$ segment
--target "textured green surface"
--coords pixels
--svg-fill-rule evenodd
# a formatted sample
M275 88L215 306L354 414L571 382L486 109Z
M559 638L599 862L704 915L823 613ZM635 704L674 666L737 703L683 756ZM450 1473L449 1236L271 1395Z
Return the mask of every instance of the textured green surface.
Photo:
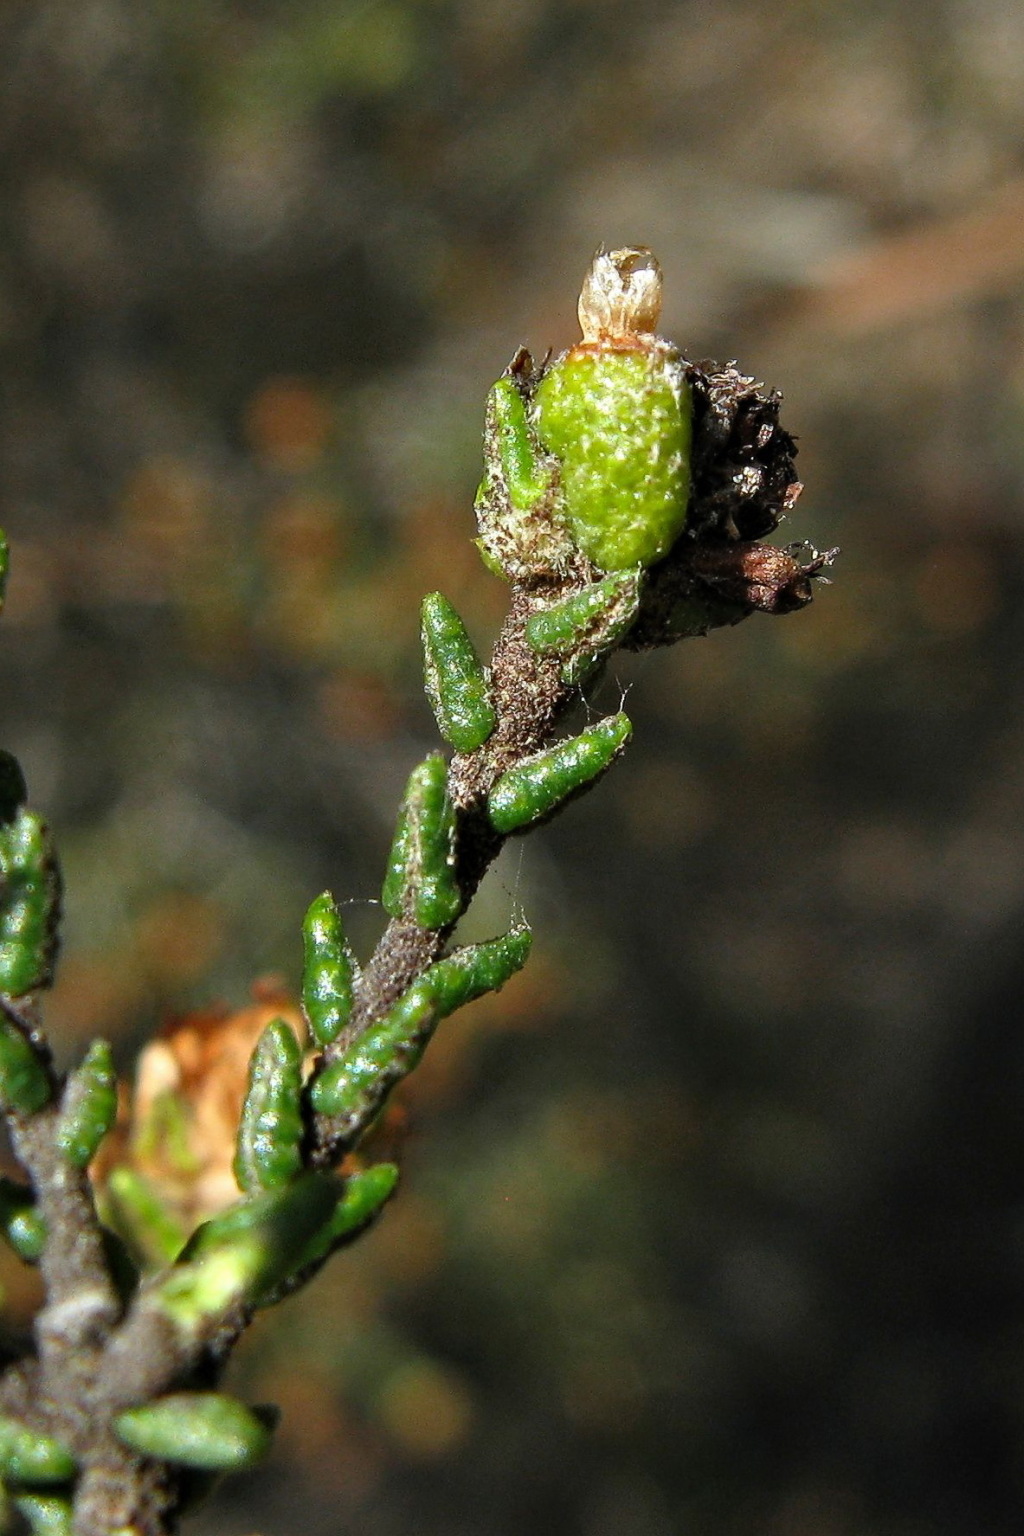
M141 1454L199 1469L235 1472L253 1466L267 1453L272 1437L269 1427L250 1409L233 1397L218 1393L184 1392L167 1396L145 1406L123 1412L114 1422L115 1432L124 1443Z
M46 1484L64 1481L76 1473L76 1463L70 1451L51 1436L27 1428L14 1419L0 1416L0 1474L10 1482Z
M22 1494L14 1499L15 1506L34 1536L72 1536L73 1524L72 1506L69 1500L59 1497L30 1494Z
M342 1241L357 1234L378 1214L397 1186L400 1171L394 1163L381 1163L346 1177L344 1188L333 1213L294 1264L297 1273L324 1258Z
M498 831L506 834L520 829L551 813L569 796L584 787L606 769L628 740L632 732L631 724L624 712L608 717L579 735L529 759L506 773L496 783L489 797L488 808L492 823Z
M333 1212L338 1196L338 1181L329 1175L306 1173L286 1188L271 1190L242 1201L200 1226L189 1240L176 1266L151 1294L179 1329L199 1331L232 1304L256 1304L289 1276L298 1257Z
M250 1060L248 1085L241 1113L233 1170L240 1188L248 1192L277 1188L291 1183L302 1169L301 1150L303 1123L300 1108L302 1084L302 1053L294 1032L284 1020L276 1019L269 1023L257 1043Z
M57 1136L57 1147L73 1166L83 1169L89 1164L103 1139L113 1125L117 1109L117 1081L110 1044L103 1039L92 1042L81 1065L71 1076L65 1090Z
M328 1066L315 1081L310 1092L314 1107L322 1113L346 1121L345 1135L354 1136L374 1117L392 1087L415 1067L437 1022L483 993L499 989L525 962L531 945L531 932L524 928L491 941L464 947L433 966L407 990L385 1017L363 1033L344 1057Z
M456 879L453 843L455 826L454 812L447 791L447 764L439 754L433 754L414 769L408 782L395 833L382 892L382 904L392 917L410 919L423 928L442 928L455 920L462 911L463 901Z
M28 1114L40 1109L50 1100L51 1090L47 1074L31 1045L20 1028L4 1015L0 1015L0 1103L5 1108Z
M329 891L325 891L310 904L303 923L304 964L302 982L302 1002L312 1035L317 1044L323 1046L335 1039L347 1023L352 1008L354 961L347 944L339 911Z
M11 820L0 827L0 949L0 992L16 998L50 983L56 944L56 928L59 915L60 881L47 829L41 818L27 810L19 810Z
M487 740L496 725L496 715L489 698L487 678L468 633L453 605L439 592L425 596L422 606L421 625L425 686L441 735L461 753L472 753Z
M563 679L574 681L600 659L603 653L618 644L636 617L640 599L641 573L635 569L615 573L584 588L559 602L532 614L526 625L526 640L538 654L553 654L572 659L569 669L563 668Z
M575 349L554 364L539 384L532 406L541 440L561 460L565 511L577 544L600 570L611 571L654 563L668 551L685 527L689 493L690 391L675 356L660 346L650 350Z
M111 1207L109 1219L137 1257L147 1265L161 1265L173 1261L181 1251L187 1234L147 1179L130 1168L124 1165L112 1169L107 1182L107 1198Z
M524 401L519 389L508 379L501 379L492 387L488 405L498 438L500 456L510 503L515 510L525 512L532 509L545 492L548 478L535 456Z

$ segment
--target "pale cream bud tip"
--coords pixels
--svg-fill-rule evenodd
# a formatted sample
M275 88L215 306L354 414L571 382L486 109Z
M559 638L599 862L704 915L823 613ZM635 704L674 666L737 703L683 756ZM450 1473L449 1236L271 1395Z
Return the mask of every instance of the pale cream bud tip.
M608 251L603 246L598 248L582 286L578 309L584 343L652 334L656 330L661 310L663 280L660 265L651 251L644 247L631 247Z

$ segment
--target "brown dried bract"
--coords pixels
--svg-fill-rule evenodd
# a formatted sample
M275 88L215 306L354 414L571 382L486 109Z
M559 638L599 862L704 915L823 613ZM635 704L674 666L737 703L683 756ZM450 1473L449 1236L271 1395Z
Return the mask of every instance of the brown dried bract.
M699 582L721 600L744 608L778 615L796 611L811 602L813 594L812 583L839 553L837 548L819 555L815 551L807 564L800 564L795 552L809 548L801 544L780 548L758 543L738 543L722 545L696 545L692 552L690 562L692 572Z
M134 1087L127 1106L120 1115L118 1133L92 1170L94 1181L103 1183L115 1164L127 1164L144 1177L187 1228L221 1210L240 1196L232 1169L239 1118L247 1085L250 1056L263 1030L275 1017L287 1020L302 1043L305 1038L305 1025L293 998L276 981L264 980L253 984L253 1005L233 1012L223 1008L197 1011L169 1020L158 1035L139 1055Z

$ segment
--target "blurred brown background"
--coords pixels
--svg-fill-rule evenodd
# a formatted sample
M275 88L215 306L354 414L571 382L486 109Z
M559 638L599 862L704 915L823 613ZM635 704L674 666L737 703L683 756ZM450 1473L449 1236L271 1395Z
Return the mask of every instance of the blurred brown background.
M625 764L564 820L509 852L468 920L474 934L499 932L521 904L538 933L531 969L505 992L448 1024L407 1095L404 1189L375 1234L254 1331L232 1377L238 1391L285 1407L275 1458L258 1477L227 1484L193 1529L245 1536L1000 1536L1021 1530L1024 1459L1024 722L1024 11L1016 0L575 0L7 0L0 18L0 516L13 541L13 579L0 637L2 731L59 834L68 883L65 963L48 1018L66 1056L103 1031L124 1060L167 1013L219 997L237 1006L267 970L297 982L300 913L325 884L346 900L353 937L368 948L395 802L410 766L436 742L417 670L418 597L441 585L486 645L504 600L469 545L484 393L518 344L568 344L580 275L597 241L650 243L667 271L666 334L783 387L808 491L786 536L844 547L835 580L809 611L619 662L591 699L603 711L626 690L638 735ZM1 1275L16 1322L30 1296L13 1260Z

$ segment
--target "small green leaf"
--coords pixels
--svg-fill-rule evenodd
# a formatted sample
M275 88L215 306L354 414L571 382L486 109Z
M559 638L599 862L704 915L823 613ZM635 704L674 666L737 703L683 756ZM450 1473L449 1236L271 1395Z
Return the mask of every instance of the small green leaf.
M13 1250L24 1262L33 1264L39 1261L46 1239L46 1224L35 1208L33 1193L27 1186L17 1184L6 1178L0 1178L0 1227Z
M114 1421L114 1431L124 1444L143 1455L194 1468L215 1471L239 1471L256 1465L271 1447L272 1431L257 1414L233 1397L213 1392L180 1392L120 1414Z
M492 823L499 832L507 834L529 825L558 809L568 798L593 782L611 763L624 747L632 732L631 724L624 712L608 717L579 735L525 760L499 778L489 796L488 809Z
M335 1040L347 1023L352 1010L355 963L346 941L339 911L329 891L325 891L310 904L303 921L304 963L302 985L302 1002L313 1038L319 1046L324 1046Z
M0 992L15 999L51 983L56 950L60 900L60 877L46 824L35 814L23 808L0 827Z
M641 572L632 570L615 573L599 582L588 585L559 602L534 612L526 622L526 638L532 649L539 654L552 654L574 659L581 655L590 663L595 662L601 654L618 644L634 620L639 606Z
M464 903L455 875L455 815L447 790L447 766L440 754L433 754L417 767L410 776L399 816L382 893L383 906L393 918L407 918L426 929L447 927L460 915Z
M294 1032L284 1020L276 1019L267 1025L252 1054L249 1065L249 1081L239 1124L234 1169L239 1188L251 1193L290 1184L302 1170L301 1149L303 1126L300 1104L302 1085L302 1054Z
M333 1212L296 1261L289 1279L299 1275L325 1258L344 1241L361 1233L377 1216L396 1188L399 1175L398 1167L392 1163L382 1163L347 1176Z
M487 678L465 626L451 603L439 592L424 597L422 608L421 634L424 658L425 686L441 735L461 753L472 753L489 738L496 724L496 715L489 697Z
M529 581L539 575L563 574L578 557L562 508L557 460L545 453L527 416L525 394L532 385L533 363L526 352L519 352L504 376L493 386L488 397L485 420L485 474L477 492L475 508L480 534L477 545L488 569L510 581Z
M48 1073L34 1047L18 1025L4 1013L0 1012L0 1104L6 1109L28 1114L36 1112L49 1102L51 1095L51 1085Z
M102 1141L113 1125L117 1109L117 1083L111 1048L108 1042L99 1039L92 1042L80 1067L70 1078L64 1093L57 1133L57 1145L60 1152L77 1168L87 1168Z
M338 1196L338 1181L330 1175L307 1172L286 1188L271 1190L242 1201L207 1221L192 1234L176 1265L149 1294L181 1331L199 1336L233 1305L255 1305L293 1271L295 1260L333 1212Z
M544 497L550 476L548 468L539 461L522 394L512 380L506 377L495 383L489 395L488 409L499 446L499 457L511 505L516 511L528 512Z
M106 1193L110 1208L110 1220L136 1255L148 1266L161 1266L174 1261L183 1248L187 1233L147 1179L126 1166L120 1165L112 1170L107 1181Z
M15 1419L0 1416L0 1474L10 1482L37 1484L62 1483L74 1475L77 1469L77 1463L72 1453L58 1441L49 1435L28 1428Z
M33 1536L73 1536L73 1509L70 1501L62 1497L22 1494L14 1498L14 1505L28 1525Z

